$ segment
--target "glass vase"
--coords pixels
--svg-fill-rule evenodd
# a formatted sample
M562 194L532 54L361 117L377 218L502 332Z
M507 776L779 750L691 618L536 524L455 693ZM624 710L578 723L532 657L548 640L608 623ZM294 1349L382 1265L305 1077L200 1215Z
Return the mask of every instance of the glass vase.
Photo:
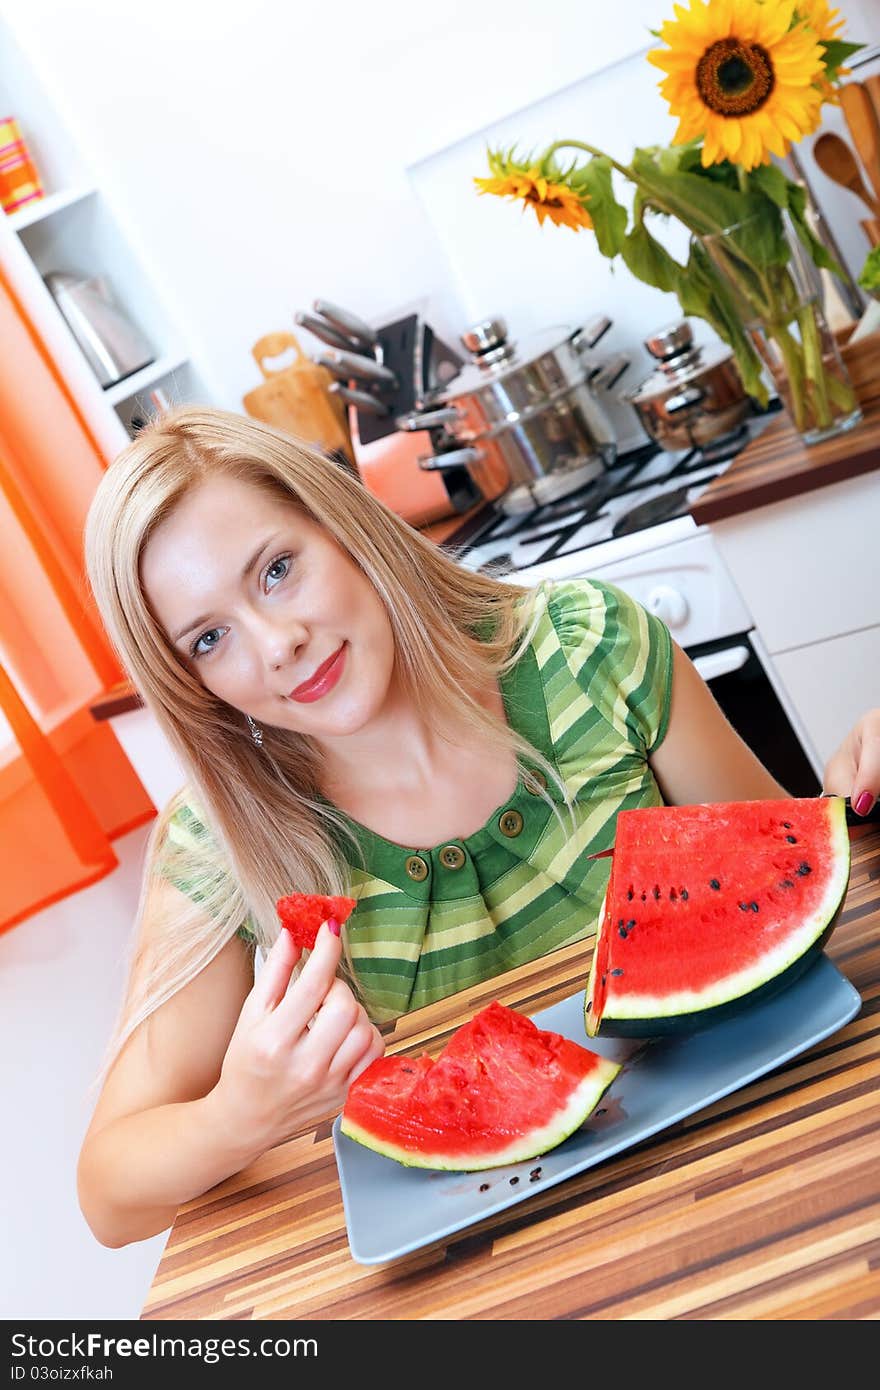
M855 427L863 415L837 343L824 315L822 283L818 268L801 240L787 212L782 212L779 225L770 234L766 222L746 221L715 235L698 239L724 283L732 304L804 444L811 445Z

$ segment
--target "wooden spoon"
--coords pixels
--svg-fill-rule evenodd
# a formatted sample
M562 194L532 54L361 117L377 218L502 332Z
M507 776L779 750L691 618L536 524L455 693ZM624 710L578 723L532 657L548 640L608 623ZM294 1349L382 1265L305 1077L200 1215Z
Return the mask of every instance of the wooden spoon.
M864 182L853 151L846 141L836 134L828 132L818 136L813 147L813 154L819 168L831 179L856 194L867 206L873 217L880 217L880 203L871 195Z
M880 120L868 90L860 82L849 82L839 88L841 106L852 141L859 158L867 173L876 197L880 199Z

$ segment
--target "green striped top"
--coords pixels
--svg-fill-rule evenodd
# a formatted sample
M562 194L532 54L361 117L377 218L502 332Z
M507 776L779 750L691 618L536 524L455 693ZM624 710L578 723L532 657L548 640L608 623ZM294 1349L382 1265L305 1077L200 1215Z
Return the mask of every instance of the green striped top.
M350 894L358 903L347 924L349 947L364 1005L375 1021L387 1021L583 938L594 931L611 861L589 857L612 844L617 813L624 808L661 804L662 798L647 758L665 736L670 708L672 647L667 627L622 591L595 580L576 579L545 586L539 600L540 617L530 644L514 667L499 680L508 722L549 760L558 772L574 804L575 825L552 782L546 789L561 812L562 826L527 774L520 776L514 794L473 834L432 846L401 846L347 817L361 849L365 867L350 865ZM186 834L195 814L186 806L173 817L170 834Z

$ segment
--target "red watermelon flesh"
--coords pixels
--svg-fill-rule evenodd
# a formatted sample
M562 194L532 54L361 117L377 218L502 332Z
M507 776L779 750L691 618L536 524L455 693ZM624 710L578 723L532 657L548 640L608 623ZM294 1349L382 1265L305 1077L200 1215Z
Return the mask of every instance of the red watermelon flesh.
M637 809L619 813L611 869L587 991L587 1033L640 1036L699 1027L782 987L797 977L827 940L845 896L851 860L844 799L828 797Z
M314 948L319 929L326 920L333 918L342 926L356 906L357 900L349 897L298 893L293 893L277 900L276 910L283 927L289 931L297 945L310 950Z
M495 1001L456 1031L437 1059L393 1056L377 1059L351 1084L342 1114L341 1129L348 1137L407 1166L460 1171L475 1171L532 1158L558 1145L585 1121L621 1067L555 1032L539 1029L531 1019Z

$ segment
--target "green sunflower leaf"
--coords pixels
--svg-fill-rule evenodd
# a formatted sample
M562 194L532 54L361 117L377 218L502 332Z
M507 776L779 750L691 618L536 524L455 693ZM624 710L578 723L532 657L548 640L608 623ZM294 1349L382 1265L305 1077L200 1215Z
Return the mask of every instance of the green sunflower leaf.
M828 79L834 81L838 78L839 70L854 53L865 47L862 43L851 43L836 39L822 40L822 45L824 49L824 62Z
M610 159L606 156L599 156L591 159L570 178L569 184L578 195L587 198L587 210L593 223L598 246L603 255L612 258L622 251L628 219L627 210L617 202L613 190Z

